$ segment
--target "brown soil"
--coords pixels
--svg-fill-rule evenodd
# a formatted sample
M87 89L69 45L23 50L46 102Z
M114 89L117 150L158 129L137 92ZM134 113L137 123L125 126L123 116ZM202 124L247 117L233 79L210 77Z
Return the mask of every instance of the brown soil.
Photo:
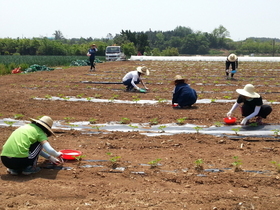
M0 209L80 209L203 209L263 209L274 210L280 207L280 176L271 160L280 163L279 154L279 141L268 141L264 138L235 140L224 137L200 134L180 134L169 136L164 135L152 137L145 136L138 132L104 132L88 135L75 130L54 130L58 136L49 139L52 146L58 150L65 149L76 149L82 151L85 156L81 161L67 161L64 166L73 168L71 170L43 169L38 173L30 176L12 176L7 174L4 166L0 164L1 185L0 190ZM89 74L88 67L74 67L46 72L2 76L0 85L1 99L0 118L13 118L18 114L25 115L19 119L26 120L44 115L50 116L56 121L88 121L94 118L98 123L117 122L124 118L129 118L131 123L148 123L157 117L159 124L176 122L178 118L187 117L186 123L210 126L217 122L221 122L233 103L219 103L197 104L195 109L173 110L170 104L164 102L153 105L105 103L35 100L34 97L45 98L52 96L98 97L104 99L114 98L132 101L135 97L162 101L171 99L173 86L169 84L177 73L186 77L193 88L197 90L200 99L234 99L238 96L235 90L251 82L266 101L279 101L279 63L253 62L241 62L239 71L235 76L236 80L225 80L224 62L149 62L127 61L125 62L110 62L98 64L95 72ZM152 70L150 77L144 77L150 92L145 94L124 92L123 84L94 84L84 83L80 81L119 82L125 73L134 69L139 65L145 65ZM272 104L273 112L264 122L279 125L280 104ZM0 144L2 145L16 127L1 126ZM195 164L199 159L203 159L202 169L220 169L218 172L198 170ZM233 164L235 155L242 161L240 172L236 172ZM120 155L117 165L125 171L114 169L109 159ZM147 163L159 159L159 165L152 167ZM242 120L240 113L236 112L237 124ZM80 167L85 165L101 165L104 167ZM90 162L85 160L108 160L105 162ZM39 164L44 167L44 159L40 157ZM107 156L108 151L114 156Z

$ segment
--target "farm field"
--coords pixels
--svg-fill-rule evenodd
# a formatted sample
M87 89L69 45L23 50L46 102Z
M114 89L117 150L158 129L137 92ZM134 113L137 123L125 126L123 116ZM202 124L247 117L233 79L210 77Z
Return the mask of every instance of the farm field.
M0 164L1 185L0 190L0 209L73 209L77 210L88 209L172 209L206 210L215 209L219 210L234 209L265 209L269 210L280 209L280 174L277 170L277 165L270 162L280 163L279 138L263 136L232 139L227 136L209 135L199 133L180 133L166 136L164 132L153 136L148 136L134 129L127 132L101 130L97 124L118 123L126 119L129 123L167 125L184 118L184 124L210 127L219 125L224 128L223 119L235 101L223 103L218 100L235 100L238 95L235 90L251 83L266 102L272 106L273 112L264 120L265 126L274 125L280 130L279 122L280 102L279 62L240 62L238 72L235 76L235 80L226 80L224 70L224 62L199 62L125 61L115 62L97 63L95 72L89 72L89 67L85 66L63 69L59 68L51 71L1 76L0 92L1 96L0 119L27 120L48 114L54 121L65 125L76 122L87 122L92 126L91 133L71 127L71 129L53 129L58 137L50 137L49 141L55 149L76 149L82 151L84 156L81 161L66 161L63 170L47 168L43 158L38 159L42 169L39 173L29 176L12 176L7 174L4 165ZM193 109L176 110L172 108L170 102L174 85L170 84L177 73L188 79L189 84L197 91L199 100L210 99L212 103L197 103ZM143 64L150 69L150 76L143 77L149 89L148 93L124 92L123 84L107 84L121 82L122 77L128 72ZM0 144L2 145L16 127L2 124L0 128ZM137 100L152 100L158 102L153 104L140 104ZM243 118L237 109L234 114L239 124ZM69 97L88 99L84 101L69 101ZM116 100L130 101L133 103L115 103ZM90 99L105 99L105 102L94 102ZM111 166L115 157L118 168ZM63 100L52 100L55 96Z

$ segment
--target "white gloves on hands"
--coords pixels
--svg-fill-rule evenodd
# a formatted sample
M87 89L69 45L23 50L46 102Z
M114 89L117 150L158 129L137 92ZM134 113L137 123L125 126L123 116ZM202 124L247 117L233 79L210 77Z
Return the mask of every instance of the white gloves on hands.
M49 160L54 164L58 165L59 164L63 164L64 162L63 158L61 157L63 153L61 152L56 152L60 155L56 156L58 157L56 158L52 156L50 156Z
M228 118L231 118L232 112L228 112L227 115Z
M246 124L248 120L249 119L245 118L241 121L241 125L246 125Z
M61 159L63 158L56 158L52 156L50 156L49 161L50 161L54 164L59 165L57 164L62 164L65 162Z

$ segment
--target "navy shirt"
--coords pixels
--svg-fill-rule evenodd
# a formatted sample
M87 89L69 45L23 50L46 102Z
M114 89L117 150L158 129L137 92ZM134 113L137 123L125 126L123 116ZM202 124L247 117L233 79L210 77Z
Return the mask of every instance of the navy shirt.
M197 98L197 94L195 90L191 88L188 84L184 83L179 83L181 84L176 85L174 91L172 101L172 103L178 103L180 107L181 106L188 106L192 105L196 102Z
M95 49L97 48L90 48L88 51L89 54L91 54L90 58L95 58L95 54L97 50Z

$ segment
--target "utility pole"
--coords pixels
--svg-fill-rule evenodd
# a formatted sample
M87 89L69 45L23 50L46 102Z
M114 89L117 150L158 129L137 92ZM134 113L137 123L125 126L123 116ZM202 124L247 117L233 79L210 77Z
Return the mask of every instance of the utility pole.
M272 57L274 57L275 53L275 37L272 41Z

